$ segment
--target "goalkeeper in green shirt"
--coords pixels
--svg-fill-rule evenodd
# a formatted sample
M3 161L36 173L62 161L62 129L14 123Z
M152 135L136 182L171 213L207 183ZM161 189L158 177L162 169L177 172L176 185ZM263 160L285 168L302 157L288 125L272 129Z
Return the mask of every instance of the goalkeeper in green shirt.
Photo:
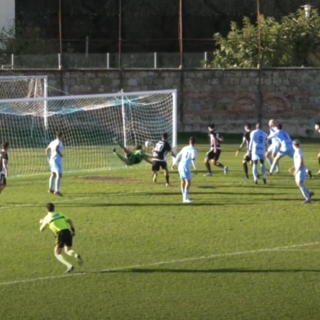
M114 142L117 143L124 152L125 156L120 155L122 154L117 153L115 148L113 149L113 153L122 161L128 166L129 166L141 163L143 160L151 164L152 164L152 161L151 161L149 156L143 150L141 145L137 145L135 151L133 152L131 151L122 144L119 142L117 138L114 138Z
M74 270L74 266L64 259L61 253L63 248L64 248L66 254L75 258L80 266L83 262L79 254L76 253L72 248L72 244L73 236L75 236L75 229L72 220L63 214L58 212L54 212L54 204L48 203L46 207L47 211L47 215L42 219L40 221L40 232L44 231L46 227L49 227L54 233L56 237L56 246L54 250L55 257L62 263L67 266L67 273L68 273Z

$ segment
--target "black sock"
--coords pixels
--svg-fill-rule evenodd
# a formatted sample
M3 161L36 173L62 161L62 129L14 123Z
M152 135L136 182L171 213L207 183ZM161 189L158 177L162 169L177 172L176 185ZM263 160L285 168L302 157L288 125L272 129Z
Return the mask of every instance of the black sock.
M246 176L248 176L248 167L246 162L244 162L243 165L244 171Z
M169 184L169 175L166 175L165 177L166 179L166 183Z
M208 173L211 173L211 169L210 164L209 162L206 162L205 165L207 169Z

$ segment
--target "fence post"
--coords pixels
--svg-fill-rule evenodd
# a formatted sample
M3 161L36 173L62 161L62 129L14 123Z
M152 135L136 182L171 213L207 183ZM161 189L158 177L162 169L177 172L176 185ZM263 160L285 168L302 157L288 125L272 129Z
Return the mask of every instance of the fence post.
M157 52L154 52L154 68L157 69Z
M86 42L85 49L85 54L86 58L88 58L89 48L89 36L86 36L85 44Z
M107 69L111 68L110 67L110 55L108 52L106 55L106 59Z
M61 55L62 54L58 53L58 67L60 71L62 69L61 60Z
M14 54L11 54L11 69L14 69Z

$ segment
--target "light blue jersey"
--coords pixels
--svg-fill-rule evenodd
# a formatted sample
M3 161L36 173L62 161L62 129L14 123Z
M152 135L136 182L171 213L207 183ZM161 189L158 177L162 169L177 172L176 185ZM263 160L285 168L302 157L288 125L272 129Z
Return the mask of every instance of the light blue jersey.
M54 140L49 144L48 149L50 149L50 162L56 162L62 159L58 153L57 150L62 154L63 154L63 144L61 140L57 139L55 140Z
M253 161L258 160L263 160L264 158L265 151L267 140L267 133L261 130L262 129L258 129L253 131L252 130L250 137L249 151L251 152L251 156Z
M294 151L292 144L292 141L289 135L286 131L282 130L279 130L270 136L268 137L272 139L275 138L277 139L277 143L280 144L279 154L283 155L281 156L287 155L291 157L293 157Z
M182 179L186 179L190 180L191 178L191 173L190 168L191 162L193 165L195 170L197 170L195 162L195 160L197 156L197 151L193 146L189 145L189 146L184 147L178 154L175 159L173 164L175 167L179 161L178 171L179 169L180 178Z
M278 143L276 138L272 138L271 140L271 144L268 148L268 152L273 154L277 152L277 147ZM270 127L270 135L274 134L276 131L276 129L272 127Z

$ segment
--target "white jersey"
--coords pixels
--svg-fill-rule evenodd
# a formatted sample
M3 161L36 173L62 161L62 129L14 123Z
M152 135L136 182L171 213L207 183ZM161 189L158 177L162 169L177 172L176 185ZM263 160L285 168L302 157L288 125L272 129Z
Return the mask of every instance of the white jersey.
M251 132L250 137L249 151L254 155L254 154L258 154L260 155L264 154L266 146L267 140L267 133L261 130L262 129L258 129Z
M271 142L273 145L277 145L278 143L277 138L273 137L275 138L271 138ZM270 127L270 136L274 134L276 132L276 128L272 127Z
M301 171L305 171L306 169L303 161L302 167L301 165L301 159L303 159L303 153L301 149L296 149L294 155L294 166L296 171L300 170Z
M189 145L189 146L184 147L178 154L175 159L174 163L175 167L179 161L179 167L190 168L191 163L193 162L194 167L195 166L195 162L194 162L197 156L197 151L194 146Z
M63 154L63 144L61 140L57 139L51 142L48 147L50 150L50 162L54 162L58 160L62 160L62 159L57 152L57 148L60 153Z

